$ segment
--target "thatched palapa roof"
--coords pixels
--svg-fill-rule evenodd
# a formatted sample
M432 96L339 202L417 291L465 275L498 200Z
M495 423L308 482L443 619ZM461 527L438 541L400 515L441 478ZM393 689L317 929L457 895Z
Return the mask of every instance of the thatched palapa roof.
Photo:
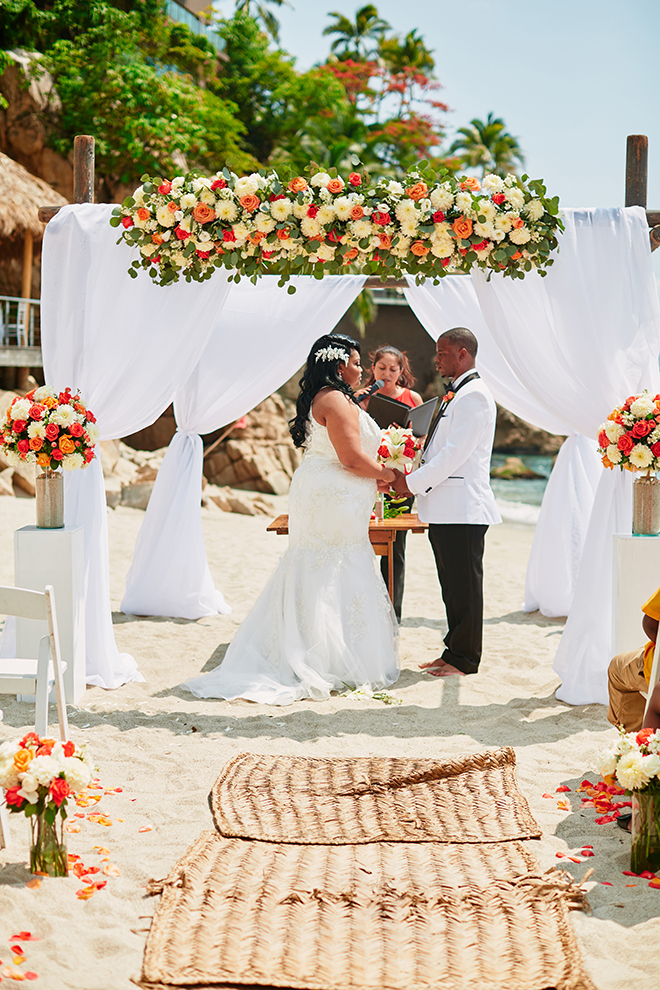
M0 238L8 238L29 229L36 239L42 239L44 226L38 219L38 208L42 206L66 206L68 201L43 180L34 176L24 167L4 154L0 152Z

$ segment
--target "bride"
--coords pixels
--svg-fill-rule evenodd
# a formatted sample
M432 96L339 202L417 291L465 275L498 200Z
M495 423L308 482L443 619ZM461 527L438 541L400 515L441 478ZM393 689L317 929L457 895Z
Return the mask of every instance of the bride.
M375 461L381 434L374 420L351 399L362 375L359 343L339 333L321 336L312 347L300 385L296 416L289 425L294 444L305 449L302 462L291 481L289 505L289 545L274 573L234 637L221 665L204 675L187 680L182 686L198 697L241 698L274 705L285 705L304 698L326 699L332 690L369 685L373 690L393 683L398 677L398 627L384 583L377 569L367 530L379 482L390 483L395 474Z

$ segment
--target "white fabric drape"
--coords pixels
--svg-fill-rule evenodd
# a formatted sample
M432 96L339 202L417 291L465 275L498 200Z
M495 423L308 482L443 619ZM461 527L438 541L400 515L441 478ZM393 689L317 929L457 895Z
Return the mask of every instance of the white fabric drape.
M299 276L291 280L297 289L293 295L278 287L276 276L266 276L254 285L245 281L231 288L223 310L222 324L216 328L187 383L175 396L174 409L178 427L159 472L138 539L121 609L127 613L193 618L230 611L221 594L215 589L207 563L202 534L200 499L203 461L201 434L208 434L247 413L291 377L304 362L314 339L331 331L359 293L365 281L365 276L328 276L321 281Z
M552 433L570 435L562 448L544 496L528 565L523 610L532 611L538 609L547 616L566 615L571 604L595 489L601 473L601 466L593 445L575 434L570 425L541 401L512 366L498 345L484 316L471 278L464 276L447 276L436 287L429 282L417 287L412 277L408 278L409 286L405 293L413 312L434 339L450 327L463 325L472 329L479 342L477 367L497 402L532 425Z
M218 271L212 280L199 284L182 282L168 287L155 286L144 272L135 280L126 274L134 252L116 244L118 233L108 224L113 206L88 204L64 207L45 229L42 274L42 347L46 382L54 387L80 389L83 399L96 416L102 441L122 437L149 426L164 410L190 376L216 325L230 286L223 271ZM87 682L110 689L140 677L133 657L119 653L114 640L109 602L108 538L104 488L100 461L96 458L86 470L65 475L65 524L85 527L85 595Z

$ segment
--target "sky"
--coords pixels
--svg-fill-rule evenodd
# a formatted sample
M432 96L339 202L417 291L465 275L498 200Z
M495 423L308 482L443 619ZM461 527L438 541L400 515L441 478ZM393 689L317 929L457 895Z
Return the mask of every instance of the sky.
M561 206L624 206L626 142L627 134L646 134L649 139L648 208L660 209L660 111L657 93L657 51L660 40L660 0L413 0L374 0L380 15L400 34L416 28L435 55L435 74L444 87L438 96L452 108L446 118L449 141L455 129L492 112L503 118L509 131L518 138L526 157L525 169L531 177L545 180L549 195L559 195ZM271 7L281 23L281 46L297 58L298 69L305 69L326 58L332 38L321 34L330 21L328 11L337 11L352 18L365 0L291 0L294 9ZM234 0L219 0L215 5L225 16L233 13ZM660 278L660 248L654 254L655 275Z

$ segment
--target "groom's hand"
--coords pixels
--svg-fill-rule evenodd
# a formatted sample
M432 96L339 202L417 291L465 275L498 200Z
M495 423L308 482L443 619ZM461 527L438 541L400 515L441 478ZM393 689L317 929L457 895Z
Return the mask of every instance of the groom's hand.
M392 490L398 495L405 496L409 496L412 494L408 487L405 474L395 469L395 479L391 486Z

